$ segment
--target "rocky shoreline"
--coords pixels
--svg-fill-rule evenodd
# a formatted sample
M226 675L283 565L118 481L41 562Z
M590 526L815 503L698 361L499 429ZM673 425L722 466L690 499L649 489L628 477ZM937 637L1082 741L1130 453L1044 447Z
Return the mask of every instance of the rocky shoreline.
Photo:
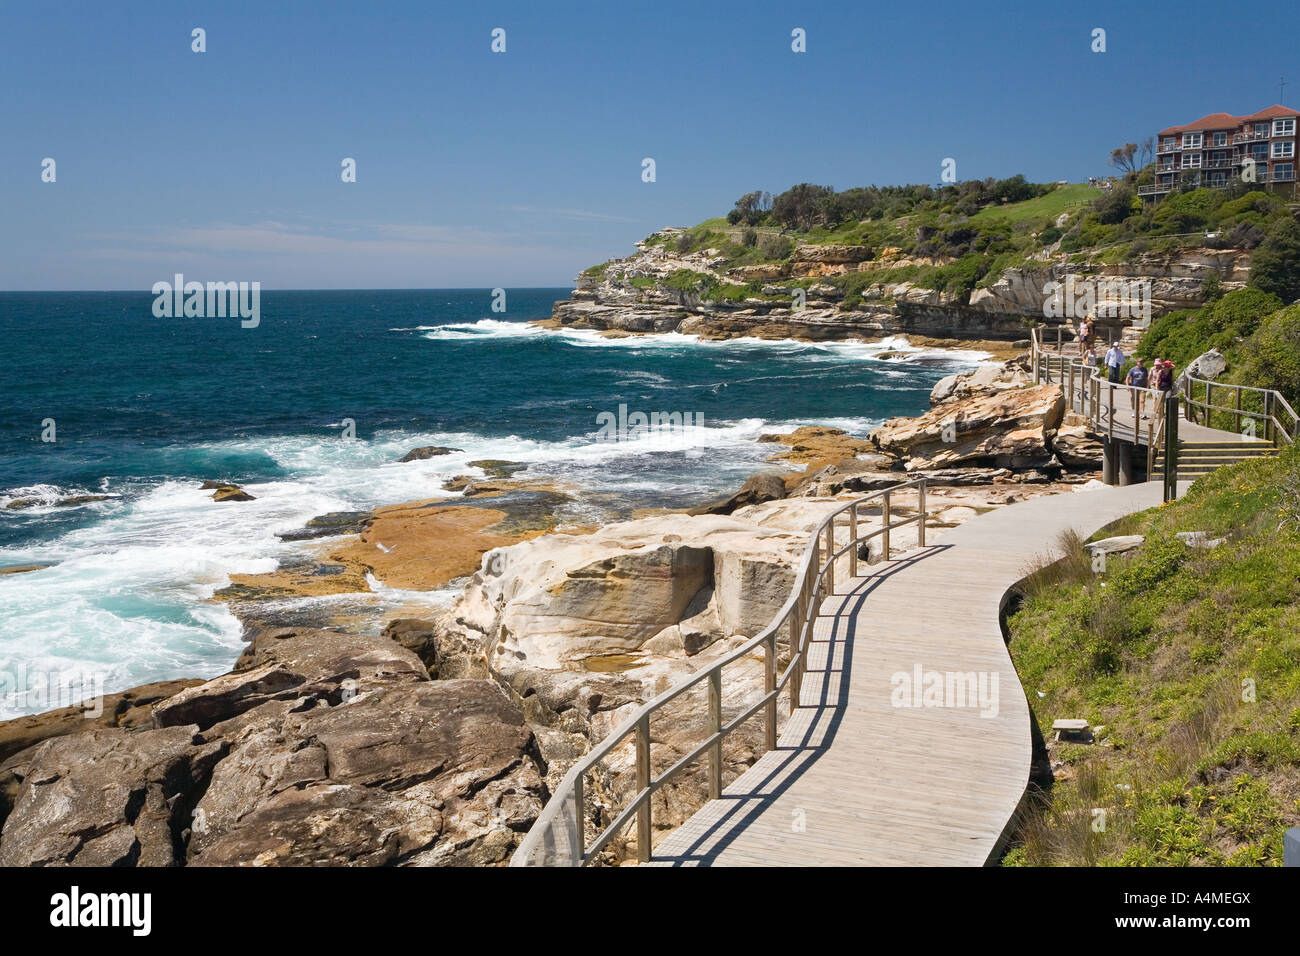
M785 600L810 531L848 495L926 474L932 538L984 511L1033 495L1061 493L1094 478L1100 452L1066 413L1058 387L1032 385L1021 357L941 380L924 415L888 421L865 437L815 425L771 436L773 469L753 476L737 493L684 512L651 513L593 528L564 526L558 512L578 492L531 479L505 462L475 462L483 474L448 481L458 496L320 516L285 539L303 541L299 560L266 575L237 575L218 595L244 623L247 647L230 672L217 678L148 685L105 698L102 713L90 719L76 707L0 723L0 865L485 865L505 863L567 769L636 707L762 629ZM406 591L427 591L463 580L466 586L442 615L390 606L380 634L346 615L288 610L301 598L371 594L371 582ZM628 747L613 751L591 784L592 827L608 820L634 785L633 757ZM674 760L695 745L703 708L687 694L656 723L656 762ZM666 828L687 817L703 800L704 781L689 773L656 795L655 824ZM763 752L756 727L727 739L724 778L736 777ZM724 710L762 686L762 663L756 659L729 672ZM606 849L606 863L634 858L630 833ZM914 546L914 528L894 533L895 548ZM914 495L899 494L895 513L917 508ZM215 492L240 508L229 484L212 482ZM437 449L415 449L413 461L438 454Z

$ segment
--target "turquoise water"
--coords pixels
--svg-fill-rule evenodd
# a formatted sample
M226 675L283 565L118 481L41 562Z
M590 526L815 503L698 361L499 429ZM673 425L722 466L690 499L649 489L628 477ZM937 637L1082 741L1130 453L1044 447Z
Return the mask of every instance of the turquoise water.
M291 548L275 536L318 514L443 495L440 483L480 457L528 462L528 476L556 478L598 493L570 508L573 521L610 520L612 499L622 507L690 505L737 486L775 450L754 440L763 432L816 421L860 431L892 415L918 413L936 379L975 360L974 354L921 355L911 362L877 360L881 345L740 341L707 344L673 334L610 340L591 332L537 330L526 323L545 316L568 289L520 289L507 291L506 313L492 313L489 290L264 292L259 326L242 329L238 319L157 319L148 293L0 293L0 330L8 347L0 385L0 566L49 562L47 570L0 577L0 719L43 708L21 692L19 673L93 669L109 692L152 680L222 673L242 648L240 625L223 606L206 600L234 574L271 571ZM696 426L600 442L598 417L623 405L632 411L692 414ZM237 481L257 497L253 502L218 504L196 486L206 477ZM450 445L464 451L418 463L395 463L409 448L425 444ZM61 508L56 500L82 494L111 494L109 500ZM33 497L40 503L16 511L5 504Z

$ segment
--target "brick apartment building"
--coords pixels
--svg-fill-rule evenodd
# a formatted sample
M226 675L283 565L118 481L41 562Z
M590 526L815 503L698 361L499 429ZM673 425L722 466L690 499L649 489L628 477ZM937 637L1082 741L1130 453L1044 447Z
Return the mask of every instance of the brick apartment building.
M1164 129L1156 137L1155 183L1138 187L1143 200L1160 198L1177 187L1225 187L1236 180L1247 180L1253 174L1256 188L1274 191L1296 199L1297 129L1300 111L1275 105L1251 115L1237 116L1224 113L1211 114L1193 123Z

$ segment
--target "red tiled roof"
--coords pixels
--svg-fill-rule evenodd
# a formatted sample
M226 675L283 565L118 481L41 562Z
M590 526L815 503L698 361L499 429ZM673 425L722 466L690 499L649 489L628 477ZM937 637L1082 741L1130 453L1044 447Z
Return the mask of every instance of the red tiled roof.
M1268 119L1280 116L1300 116L1300 111L1278 105L1274 105L1266 109L1247 116L1237 116L1225 113L1210 114L1190 124L1171 127L1160 131L1158 135L1163 136L1192 131L1217 130L1229 129L1251 121Z
M1243 122L1250 121L1268 119L1281 116L1289 116L1300 115L1299 111L1278 105L1274 105L1250 116L1241 117Z

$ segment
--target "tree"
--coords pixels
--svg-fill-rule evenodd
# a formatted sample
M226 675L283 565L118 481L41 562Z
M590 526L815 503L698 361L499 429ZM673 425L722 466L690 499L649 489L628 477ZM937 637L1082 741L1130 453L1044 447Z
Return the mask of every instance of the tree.
M1133 201L1135 194L1134 190L1126 184L1120 184L1103 193L1094 203L1094 208L1101 223L1110 225L1122 222L1131 214Z
M773 217L785 227L806 230L823 222L822 218L827 212L825 204L828 198L835 196L833 187L804 183L795 186L775 197L772 202L771 212Z
M733 209L728 215L728 221L734 225L742 222L750 226L759 224L773 204L771 194L763 191L753 191L747 193L737 200Z
M1300 299L1300 224L1292 218L1275 225L1253 252L1249 283L1255 287L1278 296L1288 304Z
M1139 149L1138 145L1134 143L1127 143L1112 150L1107 164L1124 172L1136 172L1138 166L1135 157Z

